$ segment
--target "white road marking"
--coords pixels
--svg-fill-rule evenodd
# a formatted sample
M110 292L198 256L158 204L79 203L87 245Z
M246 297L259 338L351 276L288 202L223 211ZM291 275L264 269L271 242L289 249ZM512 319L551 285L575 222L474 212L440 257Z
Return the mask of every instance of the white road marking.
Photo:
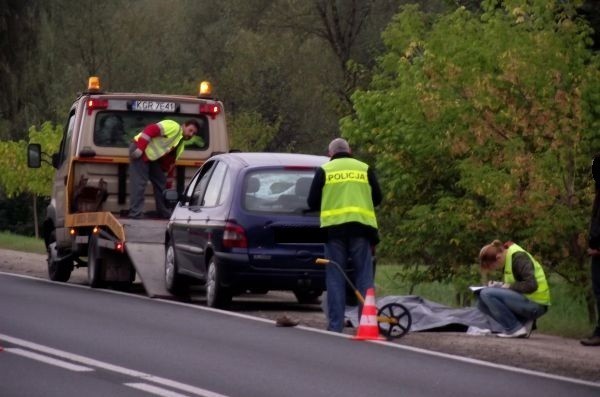
M4 351L32 359L52 365L56 366L73 371L83 372L84 371L93 371L93 369L91 368L73 364L60 360L36 353L25 350L18 348L5 348Z
M0 340L32 350L62 358L67 360L113 372L150 382L152 382L175 389L194 394L203 397L227 397L227 396L197 387L179 382L123 367L104 362L83 356L67 352L17 338L2 334L0 334Z
M147 392L153 394L163 397L188 397L188 396L159 387L144 383L126 383L123 385L130 387Z

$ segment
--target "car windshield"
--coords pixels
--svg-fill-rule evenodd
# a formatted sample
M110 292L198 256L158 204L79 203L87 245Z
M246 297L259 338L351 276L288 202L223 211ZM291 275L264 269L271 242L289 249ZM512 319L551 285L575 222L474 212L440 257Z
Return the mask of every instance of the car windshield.
M264 212L269 213L300 213L308 209L307 198L314 175L314 170L308 169L273 169L271 170L263 170L257 171L247 174L244 183L244 208L250 211Z
M184 141L186 150L205 150L208 146L208 123L205 116L195 115L169 114L153 112L115 111L103 111L97 113L95 120L94 133L94 144L98 146L109 147L127 147L134 136L141 132L147 125L158 122L165 119L170 119L182 123L190 119L196 119L199 123L201 128L198 134L188 141Z

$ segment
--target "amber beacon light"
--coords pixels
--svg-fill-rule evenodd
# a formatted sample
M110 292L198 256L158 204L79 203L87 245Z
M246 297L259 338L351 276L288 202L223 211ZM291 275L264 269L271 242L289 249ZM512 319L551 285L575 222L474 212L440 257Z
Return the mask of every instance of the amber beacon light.
M88 90L91 91L99 91L100 89L100 81L99 77L95 76L91 76L88 80Z
M202 81L199 85L199 96L202 97L210 97L212 94L212 86L210 82L206 81Z

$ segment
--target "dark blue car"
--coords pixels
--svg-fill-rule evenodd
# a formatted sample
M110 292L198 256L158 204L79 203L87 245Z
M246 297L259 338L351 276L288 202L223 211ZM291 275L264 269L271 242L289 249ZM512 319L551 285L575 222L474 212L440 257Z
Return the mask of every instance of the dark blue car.
M185 296L191 283L205 283L207 306L224 308L234 296L248 291L265 292L272 290L292 290L298 301L304 303L316 300L325 289L325 268L315 264L315 259L324 255L324 235L319 226L319 214L308 210L306 200L315 170L329 158L322 156L276 153L228 153L212 157L198 170L175 208L168 225L165 244L165 281L167 289L175 295Z

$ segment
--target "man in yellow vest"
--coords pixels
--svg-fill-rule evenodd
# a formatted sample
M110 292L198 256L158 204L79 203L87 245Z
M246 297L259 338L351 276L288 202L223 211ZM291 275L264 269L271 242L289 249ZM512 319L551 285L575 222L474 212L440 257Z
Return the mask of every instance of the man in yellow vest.
M373 287L373 268L371 247L378 243L378 228L374 209L382 200L381 190L374 172L368 165L352 157L350 147L347 141L340 137L330 142L328 149L331 160L316 171L307 200L308 206L314 210L320 210L320 224L327 232L327 240L325 250L326 257L338 263L345 270L349 259L351 259L355 286L364 297L367 289ZM344 277L335 266L327 266L326 274L328 330L342 333L345 321L346 286Z
M175 162L180 156L184 149L184 141L191 139L201 129L198 120L190 119L181 124L172 120L165 120L149 125L141 132L134 137L129 147L130 153L129 177L130 183L130 204L129 217L135 219L143 218L144 200L144 194L148 180L152 183L156 205L157 216L163 218L169 218L170 211L165 204L163 196L164 189L172 187L175 167Z
M545 314L550 304L550 296L549 287L541 264L530 254L518 245L511 242L503 243L497 239L481 248L479 256L482 272L487 272L499 269L503 269L503 282L490 281L487 288L481 289L478 296L478 308L498 322L505 330L496 336L507 338L528 338L533 328L536 319Z

